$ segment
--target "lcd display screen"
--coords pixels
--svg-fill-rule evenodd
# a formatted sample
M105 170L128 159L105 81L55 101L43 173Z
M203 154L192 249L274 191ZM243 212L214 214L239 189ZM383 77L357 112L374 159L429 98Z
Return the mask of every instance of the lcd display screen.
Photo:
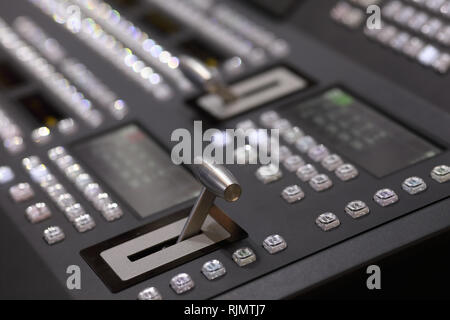
M310 100L289 107L282 111L282 115L324 144L330 147L349 159L348 161L356 163L377 177L381 177L438 154L441 150L430 142L387 117L343 90L334 88Z
M200 190L200 185L197 181L184 167L173 164L170 155L136 125L129 125L89 141L76 145L74 149L78 156L104 181L143 218L159 212L192 199L198 195Z

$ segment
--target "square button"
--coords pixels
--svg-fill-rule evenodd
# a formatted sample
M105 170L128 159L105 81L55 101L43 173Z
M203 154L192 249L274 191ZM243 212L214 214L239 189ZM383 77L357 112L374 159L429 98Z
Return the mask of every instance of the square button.
M299 201L303 199L305 195L302 189L297 185L292 185L287 187L282 191L281 196L289 203L294 203Z
M414 176L408 178L403 181L402 185L402 189L412 195L425 191L427 188L427 186L423 179L419 177Z
M314 138L310 136L304 136L297 140L296 144L295 144L297 149L301 152L304 153L308 152L308 150L315 146L317 144Z
M282 172L279 167L273 164L263 166L258 169L256 173L257 178L265 184L267 184L278 180L282 178Z
M280 235L276 234L275 235L271 235L266 238L263 242L263 246L270 254L274 254L279 252L282 251L287 248L287 244L285 240Z
M202 270L201 270L204 276L209 280L213 280L223 276L226 274L226 270L222 263L218 260L214 259L207 262L203 265Z
M138 295L138 300L162 300L162 297L158 290L154 287L150 287L141 291Z
M316 169L313 165L309 164L305 164L307 165L302 166L298 169L296 173L299 178L303 181L305 182L310 180L310 179L318 174L317 170Z
M44 203L36 203L35 205L29 206L26 210L26 216L29 221L34 224L42 221L47 219L51 217L51 212L47 205Z
M340 166L335 170L335 173L338 178L343 181L347 181L353 179L357 177L359 173L358 171L353 165L349 164L344 164Z
M65 235L62 229L58 226L51 226L44 230L43 237L44 235L44 240L48 243L46 244L52 245L62 241L65 239Z
M450 167L446 165L442 165L434 167L430 174L432 178L436 181L440 183L442 183L446 182L450 180Z
M75 219L73 223L75 228L77 229L77 231L81 233L86 232L92 229L96 226L94 219L88 214L84 214L76 218Z
M376 192L373 198L375 202L384 207L395 203L398 201L398 197L396 193L392 190L387 188L385 188Z
M294 126L289 129L282 132L282 136L287 143L292 144L294 143L305 134L303 132L299 127Z
M177 294L181 294L188 291L192 290L195 286L195 284L191 277L186 273L182 273L177 275L171 279L170 284L171 287Z
M14 173L10 167L5 166L1 166L0 169L0 185L5 184L12 181L13 180L15 176Z
M28 183L19 183L19 184L12 186L9 190L10 195L12 198L16 203L23 202L29 200L34 197L34 192L30 184Z
M253 251L250 248L246 247L245 248L241 248L237 250L233 253L233 259L238 265L238 266L242 267L252 263L256 260L256 256Z
M323 174L319 174L310 179L309 183L310 185L314 190L319 192L322 191L326 190L332 187L333 184L332 181L327 175Z
M109 203L105 206L103 207L101 211L102 215L106 220L110 222L118 219L122 217L123 216L123 212L121 208L117 203L113 202L114 203Z
M293 172L297 171L299 167L303 166L305 163L305 161L298 155L292 155L288 157L283 161L283 163L284 167L289 171Z
M343 164L343 160L342 159L339 155L335 154L332 154L327 156L322 160L321 164L323 167L329 171L333 171Z
M76 203L71 206L67 207L64 212L64 213L66 217L70 222L74 222L76 218L77 218L85 214L87 214L86 213L83 207L78 203Z
M355 200L348 203L345 208L346 213L350 215L351 217L356 219L357 218L361 217L369 213L370 212L369 208L364 202L359 200Z
M320 214L316 220L316 224L324 231L328 231L337 227L340 225L340 222L336 215L330 212L325 212L327 213Z
M325 157L329 155L329 151L327 147L326 147L322 144L312 147L308 152L308 155L313 161L318 162L322 161Z

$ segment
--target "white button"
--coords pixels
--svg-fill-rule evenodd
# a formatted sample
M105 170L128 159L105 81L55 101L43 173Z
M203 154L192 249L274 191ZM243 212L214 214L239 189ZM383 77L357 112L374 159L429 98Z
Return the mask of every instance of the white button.
M350 215L351 217L356 219L357 218L361 217L369 213L370 212L369 208L364 202L359 200L354 200L356 201L352 201L346 205L345 209L346 213Z
M289 203L294 203L299 201L303 199L305 195L302 189L297 185L292 185L287 187L282 191L281 196Z
M446 165L442 165L434 167L430 174L432 178L436 181L440 183L442 183L446 182L450 180L450 167Z
M47 205L44 203L37 203L37 204L30 206L26 209L26 216L29 221L34 224L42 221L47 219L51 217L51 212Z
M40 144L45 144L49 142L51 138L51 133L49 128L45 127L41 127L32 131L31 136L32 139L35 143Z
M96 226L95 222L92 217L88 214L84 214L76 218L75 219L73 222L74 227L76 228L78 232L84 232L88 231L92 229Z
M333 184L331 180L327 175L323 174L318 174L310 179L309 183L310 185L314 190L319 192L322 191L326 190L332 187Z
M289 171L294 172L298 170L298 168L299 168L305 164L305 161L298 155L292 155L288 157L283 161L283 163L284 167Z
M194 282L190 276L191 275L189 275L185 273L182 273L177 275L171 279L170 284L171 288L178 294L181 294L188 291L192 290L195 286Z
M339 155L335 154L332 154L327 156L322 160L321 164L323 167L329 171L333 171L343 164L343 161Z
M375 202L384 207L395 203L398 201L398 197L396 193L392 190L387 188L379 190L375 193L374 198L373 196Z
M67 210L65 209L75 204L76 202L72 195L68 193L63 193L65 194L62 194L58 197L57 202L58 207L63 211Z
M419 177L414 176L408 178L403 181L402 185L402 189L412 195L422 192L426 190L427 186L423 179Z
M74 120L71 118L67 118L69 119L64 119L59 121L57 126L60 133L64 135L69 135L73 134L77 131L78 127Z
M60 158L66 155L67 155L67 153L64 147L60 146L53 148L48 151L48 156L51 161L55 161Z
M51 226L44 230L43 237L44 235L44 240L48 243L46 244L52 245L62 241L65 239L65 235L63 231L60 227L56 226Z
M70 222L74 222L76 218L77 218L85 214L87 214L86 213L83 207L79 203L75 203L75 204L65 208L64 213L66 217Z
M150 287L141 291L138 295L138 300L162 300L162 297L158 290L154 287Z
M431 45L426 45L420 52L417 57L418 61L424 65L432 65L439 56L440 55L440 51L435 47Z
M287 244L285 240L280 235L276 234L275 235L271 235L266 238L263 242L263 246L270 254L274 254L282 251L286 249L287 248Z
M335 172L336 176L343 181L347 181L353 179L357 177L359 173L358 171L353 165L349 164L344 164L340 166L335 170Z
M248 247L244 247L239 249L234 252L232 257L238 266L242 267L252 263L256 260L256 256L253 251L249 248Z
M311 164L307 164L303 166L302 166L297 170L296 174L301 180L305 182L310 180L310 179L318 174L318 173L315 167Z
M336 215L330 212L325 212L327 213L320 214L316 220L316 224L324 231L328 231L337 227L340 225L340 222Z
M34 197L34 192L30 184L28 183L19 183L19 184L12 186L9 190L10 195L15 202L23 202L29 200Z
M222 263L218 260L214 259L205 263L202 267L202 272L205 277L209 280L213 280L223 276L226 274L226 270Z
M11 168L6 166L2 166L1 168L0 166L0 184L5 184L12 181L13 180L15 176L14 173Z
M123 212L119 205L116 203L108 203L102 208L101 212L104 218L108 221L113 221L118 219L122 217L123 216Z
M310 136L304 136L299 139L298 139L296 143L296 147L299 151L304 153L308 152L309 149L313 147L317 144L314 138Z
M325 157L329 155L329 150L322 144L309 148L308 155L313 161L317 162L322 161Z
M260 167L257 171L256 175L259 180L265 184L276 181L282 178L282 173L279 167L273 164L268 164L270 165Z

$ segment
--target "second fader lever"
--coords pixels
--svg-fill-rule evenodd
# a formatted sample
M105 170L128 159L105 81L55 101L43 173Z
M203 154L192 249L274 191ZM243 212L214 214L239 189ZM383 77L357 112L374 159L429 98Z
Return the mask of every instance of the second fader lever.
M223 166L215 164L211 160L202 159L201 164L194 166L194 172L199 180L204 185L200 195L191 211L187 221L178 239L178 242L182 241L200 232L202 225L209 213L209 211L213 205L216 197L220 197L230 202L235 202L240 198L242 190L240 185L230 171Z

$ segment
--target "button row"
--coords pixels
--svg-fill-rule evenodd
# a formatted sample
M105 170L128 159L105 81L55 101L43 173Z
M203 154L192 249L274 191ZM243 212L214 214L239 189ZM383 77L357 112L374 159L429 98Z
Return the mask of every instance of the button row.
M0 108L0 138L3 143L3 145L10 154L16 154L23 151L25 149L25 145L23 137L22 131L18 125ZM0 22L0 29L1 27L1 20Z
M82 192L86 199L92 203L96 210L100 212L105 219L110 222L118 219L123 216L123 212L119 205L111 199L110 195L102 190L103 189L81 166L66 150L63 146L59 146L48 150L48 158L55 164L77 188L81 192Z
M22 160L22 165L35 183L39 184L42 189L65 215L67 219L71 222L77 231L82 233L92 229L96 226L94 219L90 215L86 213L84 209L75 199L72 194L68 193L66 189L61 185L57 179L41 161L37 156L30 156ZM45 218L49 218L51 214L50 214L46 204L40 203L27 208L26 213L27 217L33 224L41 221ZM46 237L45 231L44 233L44 238L48 244L56 243ZM23 193L27 189L31 188L28 183L26 188L20 191ZM53 231L49 231L50 235L54 233Z
M172 90L164 81L163 77L144 62L120 41L103 29L94 19L86 17L81 13L81 25L66 23L61 24L79 39L89 46L99 54L108 60L131 79L132 79L156 98L162 100L169 99L172 95ZM56 0L35 0L31 1L45 13L52 17L57 17L62 22L66 22L70 17L66 15L71 11L67 9L70 3L62 3Z
M216 259L205 262L201 269L201 273L210 281L217 279L225 275L227 271L223 263ZM170 279L170 286L177 294L181 294L191 290L195 287L195 283L189 274L185 273L181 273ZM284 250L287 248L287 242L279 235L275 234L267 237L263 242L263 248L270 254L275 254ZM244 247L235 251L232 255L233 261L240 267L244 267L256 261L256 256L252 249ZM158 290L154 287L150 287L145 289L138 294L138 300L161 300L162 297Z
M58 97L73 111L82 119L87 123L93 127L99 126L102 122L103 118L100 112L92 106L92 103L55 69L56 68L40 55L33 47L29 46L17 36L17 35L12 29L8 27L4 21L0 19L0 43L2 47L14 57L24 67L28 70L45 85L48 90ZM38 141L41 135L41 139L48 135L47 131L44 129L36 133Z
M84 65L73 59L68 59L66 51L57 40L51 38L33 21L27 17L21 16L14 21L13 26L21 36L35 47L50 61L54 64L60 65L63 72L78 86L92 97L96 99L104 109L108 110L116 119L120 120L124 118L128 111L126 104L99 79ZM60 130L63 129L63 132L68 133L69 128L74 129L67 120L63 120Z

